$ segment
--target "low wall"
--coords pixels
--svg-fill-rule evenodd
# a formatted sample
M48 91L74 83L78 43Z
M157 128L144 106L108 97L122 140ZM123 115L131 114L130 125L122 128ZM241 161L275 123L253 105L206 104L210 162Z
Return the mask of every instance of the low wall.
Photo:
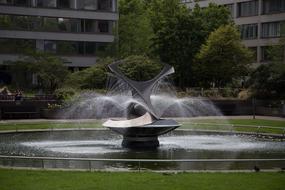
M53 104L59 102L55 100L27 100L17 101L11 100L13 101L0 101L0 119L21 119L34 118L32 119L42 118L41 114L41 110L47 108L49 104Z
M258 100L254 102L251 100L212 100L213 104L218 108L219 108L224 115L253 115L254 113L257 115L272 116L285 117L285 105L281 105L269 106L270 105L270 101L266 100Z
M47 111L48 104L54 104L59 102L55 100L24 100L22 101L0 101L0 119L16 119L37 118L58 119L59 114L52 113L51 111ZM255 106L251 100L204 100L206 101L210 101L225 115L253 115L254 112L257 115L274 116L285 117L285 105L279 105L279 107L269 107L264 105L268 105L268 101L256 101Z

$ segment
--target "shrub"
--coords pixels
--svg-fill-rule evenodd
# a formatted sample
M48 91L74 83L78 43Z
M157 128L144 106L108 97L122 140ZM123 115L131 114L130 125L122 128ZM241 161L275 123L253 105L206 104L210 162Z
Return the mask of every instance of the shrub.
M60 100L68 100L72 98L76 93L75 89L71 88L69 88L65 87L67 88L62 88L55 90L54 95L55 93L56 98Z

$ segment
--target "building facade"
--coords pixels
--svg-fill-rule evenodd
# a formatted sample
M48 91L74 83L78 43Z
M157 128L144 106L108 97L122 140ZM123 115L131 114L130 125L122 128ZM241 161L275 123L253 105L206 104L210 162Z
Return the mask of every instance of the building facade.
M76 70L84 67L88 67L96 63L96 58L102 54L110 43L114 41L115 26L118 19L117 4L117 0L0 0L0 66L5 64L7 60L17 60L20 54L26 49L34 49L52 53L64 58L66 65L70 68Z
M251 49L255 52L256 56L256 63L259 64L268 61L268 57L266 49L270 46L274 45L279 43L281 37L285 37L285 0L199 0L201 1L193 0L182 0L183 4L184 2L191 10L198 3L200 7L207 7L211 3L215 3L219 5L223 5L227 7L230 11L232 17L235 23L240 27L241 37L245 46Z

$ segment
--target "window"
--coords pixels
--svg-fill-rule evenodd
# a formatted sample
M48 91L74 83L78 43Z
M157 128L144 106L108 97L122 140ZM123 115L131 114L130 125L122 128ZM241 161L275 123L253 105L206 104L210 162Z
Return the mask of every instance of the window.
M0 0L0 4L12 5L21 6L31 6L31 0Z
M247 25L242 25L240 26L241 38L244 39L256 39L258 36L258 24L245 24Z
M108 11L112 10L112 0L98 0L98 10L107 10Z
M59 31L60 29L59 30L58 19L56 18L51 18L45 17L43 20L43 26L42 30L47 31L53 32L55 31Z
M35 40L16 39L8 39L4 38L6 39L0 39L0 44L6 44L1 46L0 47L0 53L14 54L17 53L23 53L24 51L33 50L36 48Z
M85 45L85 54L88 55L95 55L96 49L96 43L92 42L86 42Z
M79 54L78 51L78 42L62 41L58 41L57 44L57 54L65 55L68 54Z
M56 0L37 0L37 3L36 3L38 7L56 7Z
M107 21L98 21L98 32L101 33L108 33L109 31L109 22Z
M71 8L70 1L71 0L57 0L57 7L60 8Z
M95 55L96 51L97 43L93 42L89 42L73 41L45 41L44 49L46 52L55 53L61 55Z
M30 0L14 0L14 4L18 6L30 6L31 5L30 2L31 4Z
M263 23L262 26L262 36L263 38L274 37L280 37L285 35L285 21L281 22L277 22Z
M14 5L14 0L0 0L0 4Z
M81 32L81 24L80 19L70 19L62 18L58 18L58 26L60 31L73 32Z
M88 32L93 33L97 32L102 33L110 33L112 29L111 26L112 21L100 21L89 19L84 19L62 18L45 17L37 16L28 16L6 15L0 15L0 29L11 29L18 30L33 31L56 32L66 32L81 33Z
M47 52L52 53L56 53L56 49L57 51L56 47L56 43L53 41L46 41L48 40L44 41L44 51Z
M96 22L94 20L86 19L85 19L85 26L84 30L85 28L84 32L95 32L96 30Z
M270 46L262 46L261 49L261 60L262 62L269 61L270 61Z
M79 0L81 1L77 1L77 8L79 9L92 10L96 10L97 8L97 4L95 0Z
M263 0L263 14L270 14L274 13L285 12L285 0Z
M238 4L238 17L251 16L259 15L258 14L258 0L253 0L255 1L250 1L239 3Z

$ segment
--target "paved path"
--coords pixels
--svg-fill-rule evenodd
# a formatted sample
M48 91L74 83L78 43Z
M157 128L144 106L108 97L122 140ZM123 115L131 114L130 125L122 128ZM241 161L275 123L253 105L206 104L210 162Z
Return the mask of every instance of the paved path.
M32 123L45 122L56 123L61 122L65 123L91 122L105 121L107 119L102 120L94 119L71 119L67 120L63 119L21 119L19 120L0 120L0 124L11 123ZM245 115L247 116L205 116L201 117L185 118L173 118L179 121L183 120L187 120L191 119L192 120L211 119L250 119L254 118L250 115ZM285 118L283 117L262 116L256 116L256 119L274 120L279 121L285 121Z

